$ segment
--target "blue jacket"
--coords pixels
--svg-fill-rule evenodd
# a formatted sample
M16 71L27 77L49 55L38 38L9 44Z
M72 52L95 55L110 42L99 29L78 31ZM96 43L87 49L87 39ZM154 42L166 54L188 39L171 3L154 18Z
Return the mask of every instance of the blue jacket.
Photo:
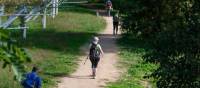
M26 74L26 78L24 88L41 88L41 84L42 80L41 79L36 73L37 72L33 72Z

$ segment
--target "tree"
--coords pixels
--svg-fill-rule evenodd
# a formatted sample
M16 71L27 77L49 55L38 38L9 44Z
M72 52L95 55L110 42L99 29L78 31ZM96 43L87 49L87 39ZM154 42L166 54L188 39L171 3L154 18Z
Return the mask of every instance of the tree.
M182 29L178 29L180 30L176 30L164 32L160 33L154 41L153 48L154 48L151 52L147 53L144 57L144 59L148 62L159 64L159 68L152 73L149 77L153 77L158 80L157 81L157 87L160 88L199 88L200 86L200 42L200 38L199 33L200 35L200 30L194 32L192 31L186 31Z
M0 61L3 62L3 68L7 67L7 66L11 67L13 71L15 76L14 78L18 80L19 81L21 81L23 73L25 72L25 65L24 67L23 63L28 62L32 61L31 60L31 59L25 49L18 47L15 40L11 39L9 36L9 32L7 29L6 31L1 29L0 32Z
M123 26L125 32L136 34L140 34L139 36L145 38L149 38L149 36L155 40L152 41L153 49L144 56L144 60L148 62L154 63L159 65L158 69L148 76L157 79L157 88L200 88L200 29L200 0L129 0L123 1L117 0L115 1L120 3L113 4L120 9L120 11L123 15L124 22Z

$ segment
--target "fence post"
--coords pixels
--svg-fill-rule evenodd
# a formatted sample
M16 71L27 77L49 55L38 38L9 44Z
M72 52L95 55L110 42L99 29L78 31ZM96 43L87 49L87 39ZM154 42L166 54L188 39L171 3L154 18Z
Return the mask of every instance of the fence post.
M51 3L52 1L52 17L55 18L56 10L56 0L52 0Z
M46 6L46 1L48 0L43 0L44 5L43 16L42 20L43 30L47 29L46 28L46 9L47 11Z
M56 6L55 11L56 16L58 13L58 2L59 4L58 0L55 0L56 5L54 6Z
M4 13L4 5L2 5L4 4L0 5L0 14L1 15L3 15ZM0 27L2 24L2 20L1 16L0 17Z
M21 21L20 25L22 33L23 40L24 39L26 39L26 31L27 31L25 19L25 15L19 16L20 18L20 23ZM28 13L27 8L24 4L22 7L24 9L26 9L21 13L23 14L27 14Z

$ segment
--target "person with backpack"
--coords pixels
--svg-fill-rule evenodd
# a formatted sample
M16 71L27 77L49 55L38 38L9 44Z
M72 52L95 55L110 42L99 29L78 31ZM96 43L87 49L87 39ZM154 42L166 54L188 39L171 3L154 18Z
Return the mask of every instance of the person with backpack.
M119 17L117 12L113 17L113 35L117 35L118 33L119 20Z
M23 88L41 88L42 81L41 78L37 75L38 69L37 67L33 67L32 70L32 72L26 74L25 78L22 82L22 84Z
M108 15L109 16L110 16L110 12L112 8L112 2L109 0L107 0L106 3L106 8Z
M103 51L100 44L99 43L99 38L98 37L94 37L92 43L90 44L89 57L90 61L91 61L92 75L95 80L96 75L96 71L98 64L98 63L100 60L100 55L103 55L104 52Z

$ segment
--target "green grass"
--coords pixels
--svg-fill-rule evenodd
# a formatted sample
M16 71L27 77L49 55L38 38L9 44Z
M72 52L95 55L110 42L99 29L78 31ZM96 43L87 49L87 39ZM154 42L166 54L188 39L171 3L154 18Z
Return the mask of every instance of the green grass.
M11 69L10 68L2 69L0 66L0 88L20 88L20 85L17 83L19 82L13 81L13 74Z
M121 39L118 40L118 44L120 48L120 58L121 56L120 62L123 68L127 69L124 74L117 82L111 83L108 84L107 88L145 88L147 82L152 83L152 79L146 79L143 77L147 74L150 74L152 70L153 70L157 67L155 65L148 63L144 62L142 58L142 57L149 48L150 50L150 45L143 40L132 37L128 35L124 35Z
M46 30L42 30L40 22L42 21L40 20L33 21L28 24L30 26L30 30L28 30L27 36L27 40L22 40L20 37L19 30L14 30L12 36L18 36L19 44L20 45L28 50L33 59L32 63L30 64L26 64L28 65L27 69L30 71L32 66L37 65L42 70L40 74L43 80L43 88L53 88L54 85L55 87L56 81L56 77L59 77L64 75L68 75L74 71L76 69L77 65L77 57L81 55L80 51L80 47L84 44L93 36L104 28L106 24L104 20L100 17L95 16L93 12L87 9L82 8L78 8L72 7L74 8L62 8L57 16L53 20L50 16L47 20L47 28ZM8 75L8 70L3 70L5 71L0 71L0 88L19 88L21 87L15 85L17 85L17 83L12 83L15 82L11 80L12 76ZM1 83L5 80L6 84ZM11 86L16 86L14 87L9 87Z

